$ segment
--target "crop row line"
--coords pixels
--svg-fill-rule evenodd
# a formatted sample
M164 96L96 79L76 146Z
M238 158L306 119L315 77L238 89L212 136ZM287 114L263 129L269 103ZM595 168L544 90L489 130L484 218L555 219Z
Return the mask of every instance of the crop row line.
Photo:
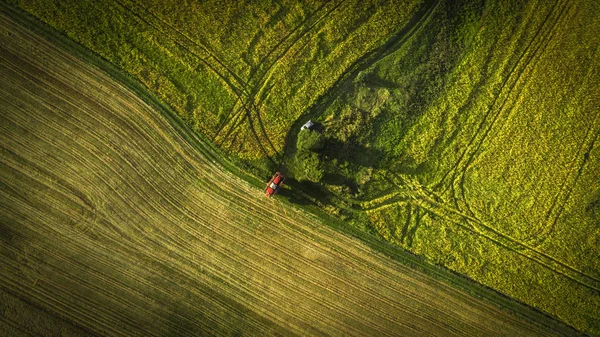
M44 220L43 223L49 223L47 222L51 220L52 219L46 219L48 220ZM23 205L19 208L22 209L26 209L28 208L23 206L25 205ZM36 227L37 230L40 227ZM135 275L129 275L133 277ZM5 200L9 200L7 199L2 199ZM33 209L32 212L35 212ZM114 266L112 267L116 267L118 266ZM133 207L133 206L134 205L130 206ZM81 254L81 253L82 252L78 253ZM43 235L46 236L48 235Z
M106 331L110 331L112 335L117 335L124 334L134 335L134 330L128 328L124 331L113 325L102 324L104 312L100 310L94 310L93 303L84 297L78 298L78 308L71 308L72 312L67 315L61 307L56 303L64 302L69 304L68 298L74 294L72 292L66 293L57 288L53 288L52 285L45 282L38 282L37 286L31 287L25 284L18 279L19 272L2 273L0 280L3 286L27 294L27 297L36 299L36 302L41 303L44 307L49 308L67 317L73 315L77 316L78 320L90 323L93 326L99 326ZM4 255L0 255L2 259L2 265L9 270L19 270L19 266L15 265L13 260L6 259ZM12 251L12 247L3 245L3 250ZM76 275L72 275L69 281L78 279ZM56 253L54 251L51 257L55 257ZM82 306L88 308L83 310ZM52 298L48 295L52 293ZM13 268L9 267L14 264Z
M68 283L71 282L81 285L97 294L101 294L114 302L120 303L125 307L131 307L137 310L142 310L157 320L161 318L159 314L154 312L151 307L144 306L140 308L134 303L130 303L132 296L121 297L116 289L132 294L136 294L137 298L144 299L150 299L147 294L138 289L151 289L152 285L145 280L140 278L131 268L123 268L123 264L107 263L108 260L97 260L96 263L104 263L106 267L112 270L120 270L120 274L125 276L145 286L141 288L133 288L122 285L123 283L109 277L104 276L105 273L100 272L69 258L65 252L48 250L43 246L37 245L31 242L29 245L37 250L43 255L45 260L54 259L65 270L69 271L68 280L63 281ZM77 312L77 316L81 315L97 322L102 320L99 314L110 315L109 311L103 312L94 309L94 303L85 301L88 310L81 310ZM33 230L42 237L46 238L53 237L57 240L61 240L60 233L54 231L54 230L39 232L45 228L37 226ZM91 260L98 257L89 253L89 247L86 248L81 247L71 252L76 256L88 256ZM46 282L41 283L32 289L39 289L41 294L45 295L50 293L55 294L54 289L46 289L46 285L51 286ZM85 271L86 276L93 275L102 282L89 282L84 278L78 277L79 273L73 271ZM52 223L53 218L39 219L44 221L44 223ZM153 290L169 295L160 288L156 288ZM82 298L77 299L79 305L83 305ZM109 290L104 288L107 285L112 285ZM56 302L60 302L60 298L55 298ZM26 288L22 287L24 292L28 292ZM44 298L38 296L36 297L44 301ZM32 210L31 214L35 214L36 210ZM71 296L71 292L64 294ZM134 333L132 329L128 334ZM13 247L5 247L9 250ZM8 275L16 275L13 272ZM7 278L3 280L10 282ZM125 333L117 330L118 333ZM73 247L68 247L68 249L73 249Z

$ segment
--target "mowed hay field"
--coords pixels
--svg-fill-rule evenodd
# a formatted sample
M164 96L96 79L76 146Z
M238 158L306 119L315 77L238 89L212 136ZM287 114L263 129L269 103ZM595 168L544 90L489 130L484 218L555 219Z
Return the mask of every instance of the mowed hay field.
M377 233L387 240L553 315L587 333L600 334L600 154L598 145L600 125L600 6L597 1L441 1L429 16L397 50L366 68L337 88L330 101L316 107L313 116L325 125L326 144L320 153L325 169L322 185L331 198L332 212Z
M509 335L545 336L570 333L563 329L554 332L543 318L537 324L524 320L374 252L359 241L329 229L312 216L274 199L265 199L262 193L216 165L190 138L191 133L176 129L165 117L96 68L83 62L1 15L0 28L1 181L0 264L0 332L4 335L126 335L155 336L216 335L354 335L358 336Z

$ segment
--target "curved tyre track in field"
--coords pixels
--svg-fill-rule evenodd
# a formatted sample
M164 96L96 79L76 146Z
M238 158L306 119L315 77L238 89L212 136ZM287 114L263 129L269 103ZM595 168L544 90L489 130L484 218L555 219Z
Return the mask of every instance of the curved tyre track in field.
M228 89L235 95L236 99L233 109L240 104L239 110L249 115L248 98L250 87L247 81L245 81L212 52L206 47L188 36L183 32L171 25L142 5L134 2L123 0L113 0L116 4L151 28L156 32L160 32L162 36L172 41L195 57L221 79ZM223 127L227 123L230 113L228 113L224 122L217 126L212 135L212 141L217 144L216 139ZM144 17L142 13L148 14ZM211 58L215 62L210 62ZM262 150L266 155L266 150Z
M423 25L431 16L441 2L440 0L425 0L417 11L406 25L389 39L386 43L379 47L362 56L353 63L320 98L315 101L307 114L301 115L303 121L307 118L315 118L323 113L334 101L337 97L342 87L357 76L359 72L364 70L371 66L376 62L402 47ZM286 136L285 144L293 144L296 136L296 130L304 123L298 118ZM290 147L288 146L285 151Z
M213 140L221 144L227 140L234 132L238 132L238 128L245 122L249 124L252 133L262 151L270 158L254 127L254 118L257 122L261 133L274 154L278 152L268 136L263 122L260 116L263 96L267 90L265 78L271 71L283 56L284 57L298 41L312 31L315 26L326 18L333 12L337 10L345 0L340 0L328 9L324 9L326 5L334 1L326 2L318 8L308 17L295 27L269 51L256 67L251 70L249 78L247 82L253 84L249 94L241 104L240 108L227 114L226 120L218 127ZM318 18L313 22L310 21L315 15L323 10L327 10L324 14ZM274 60L270 60L271 55L275 52L282 47L281 52L275 54ZM216 138L227 127L218 141ZM265 69L261 71L263 64L266 64ZM290 39L289 45L284 43ZM301 28L308 24L307 28Z
M451 182L448 184L450 188L460 170L458 168L466 157L472 158L476 152L472 147L481 132L485 127L486 131L485 134L489 133L490 127L486 127L486 123L489 119L496 120L500 114L502 109L498 109L498 112L490 118L490 115L494 112L494 108L504 91L504 88L508 86L506 93L507 98L504 99L502 105L504 105L511 92L528 63L526 61L521 71L518 71L519 66L524 57L528 54L528 51L539 35L548 20L554 12L560 0L557 0L551 9L535 35L519 57L515 64L507 75L492 103L484 115L475 132L468 143L466 148L453 166L447 171L439 182L435 184L436 189L443 187L443 183L449 175L452 175ZM517 73L517 77L510 87L508 84L514 73ZM480 140L484 141L485 136Z
M561 185L558 193L554 196L553 201L546 214L544 221L545 225L541 227L539 231L531 233L528 237L524 238L523 241L534 247L540 246L549 238L554 231L557 223L563 212L566 203L571 195L573 189L580 177L585 166L588 163L589 157L585 155L590 153L594 147L600 135L600 128L595 127L600 116L600 112L597 112L591 122L584 140L571 161L570 167L570 172Z
M167 38L196 57L223 81L232 93L237 97L233 109L239 105L239 114L236 114L235 119L240 116L242 117L235 125L220 142L216 139L224 126L229 122L228 118L231 113L227 113L224 122L218 125L212 135L212 141L218 145L222 145L224 140L246 120L251 131L259 148L266 157L270 158L269 152L265 149L255 128L252 121L252 103L253 97L249 96L250 85L232 70L228 66L206 47L197 42L175 27L166 22L147 8L140 4L133 2L114 0L118 5L156 31L161 32L163 36ZM268 138L257 113L261 129L273 151L277 152ZM198 53L198 48L203 53L208 54L203 56ZM208 62L211 58L215 62ZM143 17L142 13L148 14Z
M393 178L394 184L398 187L398 191L377 198L384 201L375 204L371 201L368 207L363 207L364 211L371 212L402 203L423 209L462 228L488 239L498 245L573 281L587 288L600 292L600 279L594 276L577 269L537 249L531 244L516 239L499 231L489 224L455 207L449 202L443 200L439 195L423 186L408 176L398 175Z
M235 335L382 335L547 335L557 333L523 320L454 289L438 281L381 256L359 242L321 225L315 217L263 196L261 191L249 186L202 156L164 117L107 76L0 16L0 78L0 104L4 112L0 117L2 161L0 165L1 184L0 295L10 294L67 321L69 325L99 335ZM77 235L72 221L85 205L94 215L95 225ZM9 317L3 310L1 323L17 331L28 318L26 311ZM32 282L22 270L34 270L36 281Z
M540 55L538 51L545 48L552 37L554 31L560 20L565 18L563 14L571 2L565 2L563 6L558 9L560 1L556 1L538 30L521 54L515 64L511 69L489 108L465 149L457 161L436 185L436 188L440 188L448 176L452 175L447 187L451 188L455 205L460 209L464 208L473 216L464 197L463 183L465 174L467 169L474 159L479 149L492 129L503 112L508 99L523 73L536 58ZM459 191L456 191L454 184L459 178ZM458 192L461 194L462 208L459 204ZM553 14L556 14L552 23L548 24L548 20L552 18ZM530 52L532 47L536 49ZM500 101L499 107L496 107Z
M259 74L259 78L256 82L256 84L252 89L253 92L247 100L249 105L253 101L260 88L265 84L263 80L265 76L272 68L295 44L299 39L307 34L315 25L326 17L341 4L345 0L341 0L336 4L321 17L318 19L307 28L303 30L299 36L293 38L291 43L287 46L283 44L290 39L295 34L301 30L314 16L325 8L325 6L334 2L330 1L324 3L320 6L310 15L295 27L272 48L268 52L255 67L251 69L248 81L248 83L253 83L253 80L257 74ZM268 61L272 54L276 52L283 45L284 47L284 51L276 55L273 61ZM265 63L267 63L267 68L261 73L259 73L260 70ZM235 119L240 112L238 111L229 119ZM226 123L217 130L220 131L228 123Z
M452 181L459 179L458 183L460 194L460 199L465 211L469 213L471 216L475 216L470 207L465 194L464 184L466 173L475 158L477 153L500 118L506 120L514 110L514 108L505 108L512 93L515 89L520 81L521 77L527 69L535 67L535 64L553 37L560 22L568 20L568 15L564 15L574 6L571 2L566 2L561 8L557 10L558 2L557 2L542 24L540 28L520 57L515 66L508 75L506 80L503 84L499 94L495 99L485 116L483 121L465 151L468 155L464 166L459 170L454 172ZM498 99L508 84L506 94L491 121L481 136L477 141L473 149L469 149L478 135L489 116L495 108ZM545 31L543 29L547 24L548 21L556 11L556 17ZM454 195L455 203L458 204L456 195ZM529 52L533 47L533 51ZM516 88L520 91L521 88Z
M139 4L134 1L120 0L112 0L134 16L137 17L154 30L161 33L175 43L188 51L199 59L221 78L234 93L239 96L247 93L248 83L233 71L221 60L205 46L194 40L178 29L166 22L155 14L142 5ZM197 49L200 49L207 56L202 56L198 54ZM213 59L216 63L216 65L209 62L208 59ZM149 16L142 16L141 12L146 12ZM173 32L177 36L172 36L169 32ZM230 76L234 81L227 77ZM221 70L217 70L220 66Z

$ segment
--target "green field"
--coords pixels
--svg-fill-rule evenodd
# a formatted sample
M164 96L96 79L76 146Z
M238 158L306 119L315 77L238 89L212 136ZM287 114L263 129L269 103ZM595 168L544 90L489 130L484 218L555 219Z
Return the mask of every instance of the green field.
M320 153L325 171L322 184L332 203L345 206L333 211L397 244L484 284L548 312L585 331L600 334L600 159L597 142L600 131L600 34L600 5L591 1L469 3L462 6L439 4L425 23L393 53L364 68L329 94L335 97L316 107L311 113L325 124L326 144Z
M288 187L280 196L341 220L349 227L405 249L540 310L584 332L600 336L600 155L596 142L600 133L600 5L594 0L560 1L439 1L211 2L181 4L174 1L30 1L4 0L41 20L132 76L170 106L188 126L217 147L215 160L229 160L251 178L267 179L277 168L288 175ZM298 129L308 118L318 122L322 148L297 149Z

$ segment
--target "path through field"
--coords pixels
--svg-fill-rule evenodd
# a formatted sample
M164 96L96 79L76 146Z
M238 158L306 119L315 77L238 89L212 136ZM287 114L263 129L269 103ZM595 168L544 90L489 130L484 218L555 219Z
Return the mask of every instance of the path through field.
M269 198L205 158L159 113L148 106L134 94L99 71L14 23L10 18L0 16L0 148L2 152L0 167L0 335L115 335L142 336L253 335L436 336L554 335L551 331L467 295L447 285L377 254L359 241L335 232L312 216Z

